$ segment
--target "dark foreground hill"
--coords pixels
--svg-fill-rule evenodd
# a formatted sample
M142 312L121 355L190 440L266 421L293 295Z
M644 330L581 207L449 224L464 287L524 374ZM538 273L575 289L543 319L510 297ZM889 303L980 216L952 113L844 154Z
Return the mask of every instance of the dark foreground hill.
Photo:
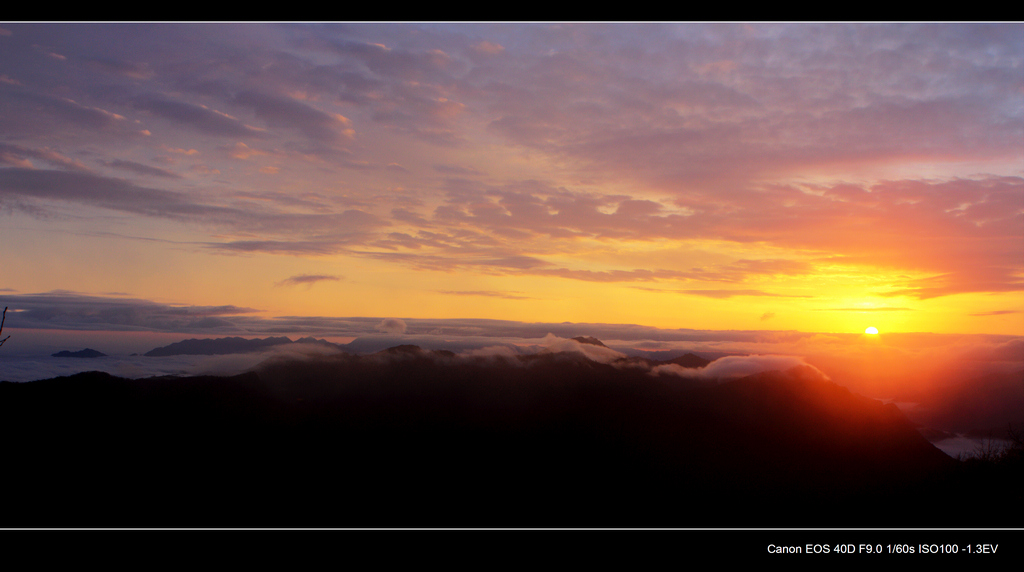
M241 376L127 380L96 372L23 384L0 383L0 426L5 437L5 500L0 526L558 526L776 527L1017 526L1017 514L997 497L978 502L975 483L949 458L920 437L896 408L860 397L803 369L765 373L724 383L691 382L674 376L652 377L644 367L599 364L576 354L549 354L511 360L459 358L450 353L404 349L367 356L340 355L309 361L273 361Z

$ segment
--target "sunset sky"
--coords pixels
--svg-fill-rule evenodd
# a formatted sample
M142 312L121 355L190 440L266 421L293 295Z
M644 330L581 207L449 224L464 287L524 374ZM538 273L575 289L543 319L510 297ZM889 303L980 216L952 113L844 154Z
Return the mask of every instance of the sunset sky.
M1024 24L325 24L0 24L0 304L10 306L4 336L20 327L206 333L203 337L268 332L245 324L333 317L581 322L711 330L763 330L861 334L871 325L881 332L1024 335Z

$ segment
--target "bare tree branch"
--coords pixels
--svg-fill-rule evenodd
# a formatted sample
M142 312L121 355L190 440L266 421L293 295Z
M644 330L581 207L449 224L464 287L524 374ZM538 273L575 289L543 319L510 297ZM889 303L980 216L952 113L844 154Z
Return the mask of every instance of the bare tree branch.
M0 334L2 334L3 324L5 322L6 316L6 312L8 308L8 307L5 306L2 319L0 319ZM0 340L0 346L2 346L4 342L8 340L10 336L9 334L6 338Z

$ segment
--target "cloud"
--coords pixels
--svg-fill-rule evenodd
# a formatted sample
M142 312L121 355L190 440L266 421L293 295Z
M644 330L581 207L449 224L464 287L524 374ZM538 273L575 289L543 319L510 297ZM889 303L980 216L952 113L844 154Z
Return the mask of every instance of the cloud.
M310 139L319 142L332 142L342 139L352 139L355 133L350 120L343 116L324 112L294 99L245 90L234 99L235 103L253 108L257 117L265 121L272 127L282 127L297 130Z
M60 290L38 294L5 295L3 304L10 307L12 312L8 314L8 327L45 329L134 331L139 330L189 332L236 328L238 324L232 320L258 311L254 309L229 305L219 306L178 306L153 302L136 298L95 296Z
M489 291L440 291L438 292L446 295L467 296L475 296L492 297L516 300L522 300L533 299L533 298L521 295L521 293L513 292Z
M267 252L321 254L337 252L342 245L362 241L369 231L386 223L374 215L355 209L349 209L342 212L314 213L275 212L262 208L217 204L185 193L139 186L124 180L82 173L18 168L0 168L0 198L58 200L94 206L151 217L174 219L184 222L214 225L228 231L260 232L265 236L275 234L282 237L263 240L232 240L202 244L208 248L232 252ZM310 235L318 236L315 240L305 239Z
M439 48L422 50L389 47L379 43L348 40L332 41L332 48L338 54L354 58L380 77L414 84L421 83L429 83L449 77L448 73L455 63L449 55Z
M422 269L460 269L473 268L491 270L502 272L528 271L527 273L543 273L535 270L542 267L551 266L551 263L529 256L513 255L503 256L498 253L483 253L475 256L470 254L459 256L420 255L413 253L354 251L350 253L377 259L403 262Z
M263 137L263 133L243 123L235 117L208 108L204 106L168 99L155 95L136 96L132 101L132 105L138 109L149 112L159 117L170 120L182 125L190 127L204 134L220 137L231 137L258 138Z
M119 160L116 159L112 161L105 161L104 164L110 167L143 175L160 177L174 179L179 179L183 177L175 173L162 169L146 165L131 161Z
M178 154L188 155L188 156L201 154L198 150L194 149L173 148L165 146L162 146L162 148L170 152ZM244 146L244 144L240 143L238 144Z
M914 311L914 308L904 307L892 307L884 306L882 307L852 307L830 308L822 308L816 310L825 311L858 312L878 312L901 311Z
M985 316L1003 315L1008 314L1021 313L1021 310L998 310L986 312L976 313L967 314L970 316L976 317Z
M0 102L8 103L12 105L11 109L28 114L38 120L40 110L57 122L57 127L66 129L70 126L76 126L96 130L107 130L124 124L125 116L96 107L81 104L74 100L64 97L60 97L37 93L22 89L0 91ZM26 127L34 132L39 126Z
M766 312L759 317L760 321L765 321L769 319L773 318L777 315L773 312Z
M393 318L388 318L381 321L376 327L377 330L384 333L393 334L404 334L407 328L405 321Z
M121 60L104 58L87 58L86 60L89 65L106 73L117 75L133 79L144 80L150 79L154 77L155 73L147 63L143 62L133 62Z
M637 26L612 30L598 26L573 28L573 38L580 42L552 57L505 71L504 85L515 86L521 95L503 106L505 134L521 144L554 151L604 171L634 171L640 165L647 181L690 187L785 170L793 172L849 162L874 162L894 154L944 159L956 151L985 153L1013 143L1014 122L993 109L1004 109L1015 88L1007 73L1014 65L1012 57L979 58L986 48L1007 55L1015 49L997 34L981 41L981 27L951 28L860 26L795 27L773 26L755 35L739 26L687 26L686 41L669 41L673 29ZM596 59L577 47L600 33L612 45L634 40L630 58L607 56ZM1001 70L985 81L994 91L981 97L952 78L970 81L991 73L994 66ZM999 124L996 144L965 127L984 123L983 115ZM619 106L613 90L629 78L631 106ZM714 77L702 72L724 61L731 63ZM598 104L590 108L577 104L580 91ZM660 71L628 76L631 66ZM671 58L669 45L686 56ZM749 113L755 109L772 110L769 115ZM973 65L955 66L952 61L973 61ZM673 81L664 81L666 72L675 73ZM811 55L828 53L820 60Z
M0 298L0 306L10 306L5 326L20 343L18 351L30 351L24 343L49 346L65 331L89 332L79 342L88 348L101 332L133 332L129 337L138 346L162 336L148 347L138 347L128 351L143 351L178 340L166 337L175 334L205 337L240 336L304 336L364 339L358 347L371 352L403 343L413 343L429 349L446 349L462 352L495 346L515 347L516 354L561 351L577 352L603 363L611 363L625 355L637 355L644 349L701 354L707 357L729 355L700 373L673 367L657 369L656 374L707 378L732 377L768 370L810 364L829 375L834 381L866 395L885 398L941 386L966 375L977 376L992 371L1003 374L1019 372L1024 365L1024 338L1017 336L886 333L883 339L866 344L861 333L837 334L791 331L661 329L642 325L587 323L533 323L503 320L469 319L401 319L373 317L261 316L256 309L230 305L208 306L166 304L125 296L101 296L63 291L35 294L19 294L8 289ZM601 339L610 348L581 344L569 338L584 335ZM406 335L409 330L430 335ZM490 352L511 355L507 349Z
M770 293L759 290L747 289L741 289L723 290L676 290L675 292L719 299L725 299L737 296L751 296L774 297L797 298L809 298L813 296L799 295L787 295Z
M28 158L40 159L58 167L83 173L93 173L92 169L81 163L49 149L37 149L27 148L15 145L0 143L0 162L17 167L32 169L34 168Z
M1021 24L979 25L661 25L338 25L6 25L14 34L4 38L4 75L0 77L0 163L0 191L6 209L43 216L56 200L182 223L178 232L209 231L189 243L222 254L269 253L292 256L362 256L408 268L653 286L707 298L766 297L783 304L820 284L820 273L900 276L867 289L865 295L933 299L962 292L1024 292L1024 230L1020 90ZM180 166L156 169L140 158L167 152L180 149ZM67 56L60 62L39 55L55 51ZM123 178L101 177L85 164Z
M515 347L503 345L493 345L480 348L462 351L459 355L466 357L490 357L515 358L520 354Z
M471 176L482 175L483 173L475 168L456 165L436 164L432 166L434 170L441 173L450 175Z
M337 241L267 240L236 240L221 242L209 242L204 245L208 249L220 251L227 253L266 253L299 256L319 256L339 253L343 247Z
M183 193L137 186L124 180L104 177L85 173L17 168L0 168L0 196L17 197L36 199L58 200L101 207L113 210L141 215L190 221L218 222L222 224L235 224L248 217L246 212L233 208L202 203ZM263 218L256 213L251 213L256 219Z
M685 269L616 269L600 270L557 268L546 262L532 266L529 273L598 281L627 281L658 278L742 282L753 276L801 277L814 274L820 266L871 266L879 269L933 273L932 277L907 279L877 293L883 296L907 295L922 299L966 292L1010 292L1024 289L1020 276L1024 254L1024 215L1018 202L1024 186L1022 177L982 177L941 181L883 181L873 185L787 185L758 188L743 192L695 193L675 204L617 196L599 196L537 186L532 190L485 187L467 181L451 182L450 200L435 208L431 219L403 210L392 213L398 221L440 229L424 241L406 234L404 242L393 246L419 250L386 256L422 265L445 266L457 249L433 240L456 229L481 236L506 238L505 245L522 249L521 257L581 238L633 240L720 240L739 245L757 245L819 255L815 261L804 258L748 258ZM717 289L692 289L697 295L728 296L728 291ZM747 295L774 295L762 290L746 289Z
M297 275L285 279L277 283L277 285L299 285L303 284L311 286L317 282L322 281L337 281L341 280L341 277L333 275Z
M743 377L766 371L786 371L796 367L808 368L823 379L830 379L823 372L805 362L803 358L795 356L779 355L751 355L749 356L728 356L719 358L702 368L684 368L675 364L662 365L652 368L652 375L676 375L682 377L715 380L725 380Z
M123 180L103 177L84 173L16 168L0 169L0 192L8 196L13 195L44 199L55 199L90 204L123 211L166 216L181 216L198 214L202 207L190 203L184 195L179 193L139 187Z
M539 343L544 347L543 353L557 353L566 352L581 353L589 359L602 363L610 363L619 359L626 358L625 354L609 348L591 344L587 344L581 343L573 339L567 339L559 337L549 332Z
M684 277L685 273L677 271L665 270L636 269L624 270L582 270L563 268L540 268L531 270L527 273L541 275L562 277L591 282L641 282Z
M232 157L241 160L247 160L253 156L264 156L269 154L267 152L253 148L242 142L236 142L234 146L228 147L221 147L221 149L227 152Z
M501 53L506 49L499 44L483 40L471 46L476 52L488 55L496 55Z

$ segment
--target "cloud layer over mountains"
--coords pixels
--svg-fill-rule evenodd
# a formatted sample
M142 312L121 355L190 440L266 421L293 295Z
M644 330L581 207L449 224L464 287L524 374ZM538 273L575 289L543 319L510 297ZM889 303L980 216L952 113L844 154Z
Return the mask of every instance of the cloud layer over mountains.
M253 308L172 305L121 296L95 296L58 291L31 295L5 293L3 303L9 306L4 332L13 336L3 347L7 357L44 357L58 351L94 348L111 355L138 354L188 338L218 338L236 336L255 338L289 336L293 339L312 336L350 345L350 352L369 353L404 344L468 354L514 355L545 350L582 352L593 360L608 362L625 354L663 359L691 351L714 357L733 355L787 356L781 366L809 363L834 380L877 396L890 397L988 372L1005 373L1024 369L1024 340L1018 336L915 334L830 334L796 331L667 329L625 324L569 323L532 323L502 320L357 317L257 317ZM576 336L592 336L604 341L608 348L575 342ZM40 370L39 375L17 379L40 379L47 370ZM730 363L728 359L717 361L716 369Z
M718 383L653 374L637 363L592 361L582 351L612 351L585 337L583 341L547 337L548 350L517 358L465 357L403 345L370 355L291 352L270 356L246 374L229 377L158 377L131 381L95 372L25 384L0 383L0 424L6 432L24 432L7 450L29 494L15 497L2 514L3 526L106 526L109 521L122 526L682 526L776 526L955 525L966 521L1001 527L1013 519L1003 503L970 503L980 483L1002 495L1015 489L1014 473L959 472L957 463L928 443L895 406L868 399L827 381L807 365L741 377L735 365L784 366L779 355L730 360L726 369L738 377ZM58 467L88 462L92 468L71 483ZM150 478L116 479L133 470Z

